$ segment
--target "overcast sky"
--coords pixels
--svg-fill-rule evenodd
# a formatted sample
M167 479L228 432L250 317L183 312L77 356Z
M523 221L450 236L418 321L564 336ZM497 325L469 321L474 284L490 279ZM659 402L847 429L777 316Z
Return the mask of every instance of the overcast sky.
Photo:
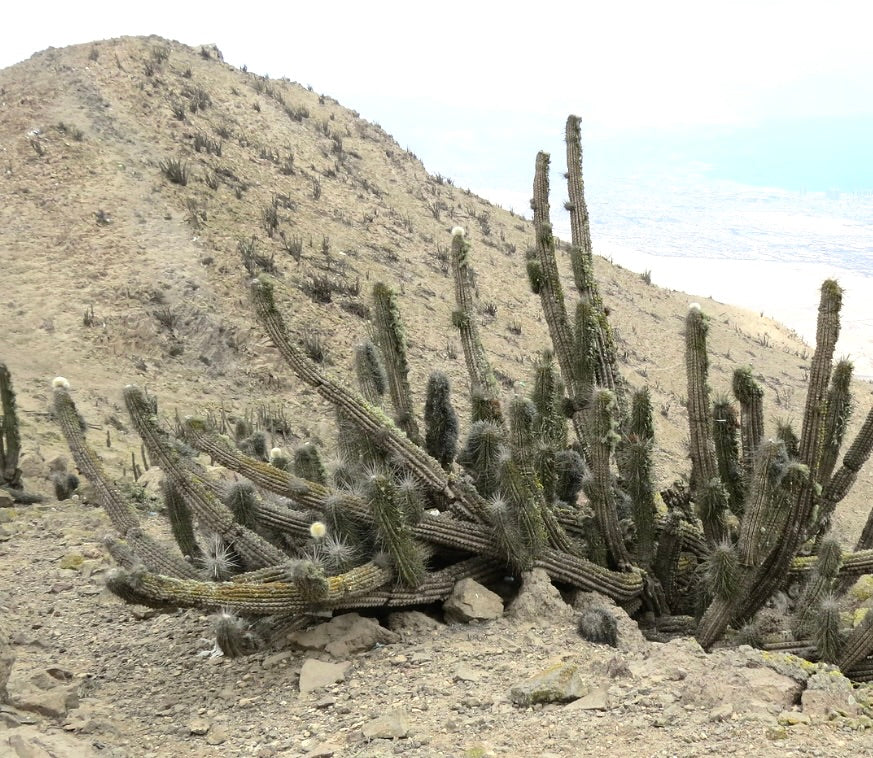
M7 66L48 46L60 46L122 35L157 34L192 44L215 41L232 64L314 85L315 89L348 101L417 98L453 106L485 107L499 111L584 112L593 130L751 121L772 115L873 111L873 62L869 32L873 11L864 1L815 2L763 0L578 3L539 2L516 7L506 3L445 0L437 3L385 2L270 3L256 2L150 2L46 1L32 5L7 3L0 35L0 65Z

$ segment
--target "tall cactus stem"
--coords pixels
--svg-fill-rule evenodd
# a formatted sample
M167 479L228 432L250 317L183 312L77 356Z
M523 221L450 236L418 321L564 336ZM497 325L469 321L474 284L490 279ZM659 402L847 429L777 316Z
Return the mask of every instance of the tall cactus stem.
M740 405L740 427L742 451L742 466L744 473L744 478L748 479L751 475L754 457L763 437L763 391L760 385L754 378L752 369L748 366L735 369L732 380L732 390Z
M414 444L418 445L422 442L415 416L408 376L409 368L406 350L406 338L394 290L382 283L376 283L372 290L373 312L376 341L385 360L390 395L394 406L396 423L407 435Z
M21 488L21 479L22 473L18 465L21 441L15 398L10 371L4 362L0 361L0 484L4 485L16 490Z
M451 263L455 288L456 310L453 315L453 322L459 332L470 384L471 395L476 394L479 398L477 405L478 411L473 420L501 420L499 397L499 386L480 338L476 310L475 277L469 258L469 245L462 227L457 227L453 230L451 254Z
M721 501L717 495L720 485L711 422L708 380L708 361L706 340L707 324L699 305L693 303L686 316L685 336L686 348L685 352L688 394L688 418L690 439L691 481L706 536L712 546L725 539L724 515L721 509Z

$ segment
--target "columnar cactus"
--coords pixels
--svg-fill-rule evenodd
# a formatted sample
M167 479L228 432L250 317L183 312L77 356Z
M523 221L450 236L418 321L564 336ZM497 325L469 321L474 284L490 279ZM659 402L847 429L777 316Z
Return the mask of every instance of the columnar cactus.
M719 476L712 430L708 380L708 361L706 346L707 323L699 305L691 304L686 319L686 368L688 388L688 417L690 437L691 480L705 534L712 545L719 543L726 537L725 514L727 503L727 494Z
M278 283L264 276L250 284L256 318L295 374L335 407L339 456L332 461L307 444L292 456L248 443L259 433L246 424L236 432L237 446L194 417L178 424L185 443L248 480L229 488L216 482L159 422L154 405L137 387L124 390L128 411L152 461L168 474L164 496L177 549L152 540L85 440L81 420L63 383L55 391L55 412L80 471L89 478L121 539L107 543L121 566L107 580L111 590L126 600L153 605L226 609L214 627L218 644L229 655L251 651L257 642L248 625L258 618L265 629L277 618L359 607L399 607L443 600L459 578L491 581L538 566L559 582L603 594L648 619L650 632L660 637L693 629L705 649L751 618L775 591L791 583L805 583L791 620L794 634L761 643L837 662L848 671L867 671L873 644L873 620L844 636L834 595L858 574L873 571L873 514L854 553L843 553L827 533L833 511L873 449L873 412L837 467L849 404L850 364L831 365L839 328L840 288L825 281L801 437L784 424L773 440L764 435L763 393L750 368L736 370L732 385L741 413L722 395L712 402L708 376L707 321L699 306L689 309L685 329L691 471L688 487L680 481L660 494L655 489L652 456L656 444L650 397L645 387L630 393L621 376L605 307L594 279L590 231L582 181L579 119L567 121L567 150L572 240L570 255L578 301L568 306L563 291L549 211L547 153L537 155L533 188L534 242L527 264L532 288L540 299L553 346L536 363L531 397L513 395L504 404L479 333L470 245L460 228L451 235L456 307L453 316L464 350L473 413L461 445L445 374L431 373L424 408L425 436L419 433L405 350L405 335L394 293L382 283L373 287L375 331L387 372L373 343L363 343L355 355L356 390L312 361L291 337L277 301ZM392 419L379 405L387 390L395 412Z
M377 283L373 289L373 312L376 339L386 363L389 390L395 411L395 421L414 444L421 445L421 439L416 420L408 377L409 366L406 351L406 340L396 301L396 295L392 289L381 283Z
M16 490L21 489L21 471L18 467L18 462L21 444L15 397L12 386L11 375L5 363L0 362L0 415L0 460L0 484Z

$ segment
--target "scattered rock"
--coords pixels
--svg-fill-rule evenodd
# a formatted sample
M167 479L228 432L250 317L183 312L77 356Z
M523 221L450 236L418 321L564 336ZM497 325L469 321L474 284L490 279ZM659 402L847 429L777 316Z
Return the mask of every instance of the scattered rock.
M63 717L68 710L77 707L79 702L77 691L77 686L60 686L48 691L39 689L32 686L14 690L10 689L9 696L10 702L17 708L54 718Z
M410 729L409 719L406 711L401 708L391 713L373 719L362 726L362 732L365 738L370 740L375 739L395 739L407 737Z
M294 656L294 652L290 650L284 650L270 655L265 658L261 664L264 669L272 669L284 663Z
M454 678L461 681L467 681L476 682L481 680L482 676L482 672L465 663L460 663L455 669Z
M503 601L498 595L472 579L467 578L459 581L455 584L451 595L443 604L446 620L451 623L468 623L472 621L480 621L489 620L501 617L503 613Z
M708 715L708 720L711 722L721 722L730 719L734 712L733 705L729 703L723 703L711 709Z
M49 468L41 454L34 452L26 452L20 456L18 465L22 473L23 477L30 479L47 479L49 475Z
M212 725L207 734L205 740L207 744L214 746L222 744L227 740L229 732L226 726L218 724L220 725Z
M609 706L609 702L608 691L606 687L601 686L592 690L578 699L573 701L566 706L564 710L608 710Z
M196 717L187 726L189 733L193 735L200 736L206 735L209 731L211 725L209 721L200 717Z
M12 496L8 495L4 490L0 489L0 523L11 523L17 515L17 511L14 507L14 501Z
M75 552L73 553L69 553L65 555L60 559L59 566L62 569L78 570L84 561L84 556Z
M517 621L544 624L563 623L573 616L572 608L565 603L558 590L552 583L550 578L544 570L539 568L522 573L521 587L517 595L507 608L507 615Z
M339 658L347 657L352 654L372 649L376 644L387 644L399 642L399 635L381 626L374 619L363 617L356 613L347 613L335 617L328 622L317 625L309 629L294 632L288 636L289 643L306 650L321 650Z
M713 675L714 666L691 673L684 681L680 699L683 704L713 709L720 705L730 703L736 713L778 713L791 707L801 693L801 685L793 679L780 674L768 668L743 668L733 667Z
M68 469L68 460L66 456L62 455L58 455L50 459L47 463L49 472L52 473L65 473Z
M78 740L74 736L62 733L43 733L34 726L23 726L7 732L0 732L0 755L16 758L97 758L100 754L86 742Z
M334 743L325 741L317 744L309 751L306 754L308 758L329 758L336 753L341 751L342 747Z
M7 619L0 617L0 703L6 702L7 696L6 686L15 660L15 653L11 643L12 637L12 630L10 622Z
M14 498L6 491L0 488L0 508L5 509L12 509L14 505ZM0 523L4 523L4 521L0 520Z
M510 700L517 705L528 706L538 703L569 702L588 694L590 688L582 679L577 666L572 664L559 664L548 669L524 682L514 685L510 690Z
M856 716L861 714L862 710L855 696L855 691L851 682L837 670L815 672L811 675L801 696L801 706L804 714L817 719L829 719L835 716Z
M782 711L777 717L779 725L794 726L800 724L808 724L812 721L810 715L797 711L787 710L789 711Z
M321 661L314 658L308 658L304 661L299 678L299 688L301 693L308 693L340 681L344 681L346 673L351 665L351 662L347 661L336 663Z

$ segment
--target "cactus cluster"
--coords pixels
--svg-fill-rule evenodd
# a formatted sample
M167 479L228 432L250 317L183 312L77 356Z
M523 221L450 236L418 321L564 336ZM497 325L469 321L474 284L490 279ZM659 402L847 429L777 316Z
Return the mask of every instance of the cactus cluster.
M538 566L559 582L606 595L638 618L653 638L693 632L704 648L735 637L778 590L797 583L803 586L779 643L767 642L836 663L858 678L873 674L873 615L855 630L843 630L836 597L852 578L873 568L873 516L855 552L844 554L828 533L832 515L873 448L873 411L838 466L850 403L851 364L833 363L842 293L835 281L824 282L801 434L784 425L772 440L764 434L762 392L750 368L737 368L732 387L736 402L709 389L706 314L693 304L684 323L691 467L688 480L658 493L653 476L654 423L648 389L630 387L622 377L609 321L595 278L582 175L579 118L569 117L566 130L572 271L577 294L572 309L561 285L549 212L548 154L537 155L533 190L534 242L526 262L531 288L539 297L553 346L536 361L531 394L502 397L480 337L470 245L461 228L453 229L451 255L456 301L452 322L459 332L469 379L470 417L460 425L446 375L435 371L427 383L422 432L408 376L404 328L393 291L381 282L373 288L373 339L355 352L354 383L335 378L310 359L292 338L278 304L279 284L264 275L249 284L256 318L293 372L334 406L339 431L336 455L328 456L310 444L290 453L266 451L266 442L246 427L231 440L197 417L185 419L173 435L159 423L154 402L135 386L123 391L128 411L152 461L168 475L164 495L176 546L160 544L142 531L134 510L105 473L86 439L70 393L64 385L55 388L55 411L79 469L91 482L121 538L108 544L120 565L107 582L112 591L132 603L224 609L217 631L218 645L228 654L244 652L274 629L323 610L417 605L445 599L458 579L471 577L485 583ZM194 450L244 477L246 483L228 488L209 479ZM615 635L608 629L591 633L609 644Z

